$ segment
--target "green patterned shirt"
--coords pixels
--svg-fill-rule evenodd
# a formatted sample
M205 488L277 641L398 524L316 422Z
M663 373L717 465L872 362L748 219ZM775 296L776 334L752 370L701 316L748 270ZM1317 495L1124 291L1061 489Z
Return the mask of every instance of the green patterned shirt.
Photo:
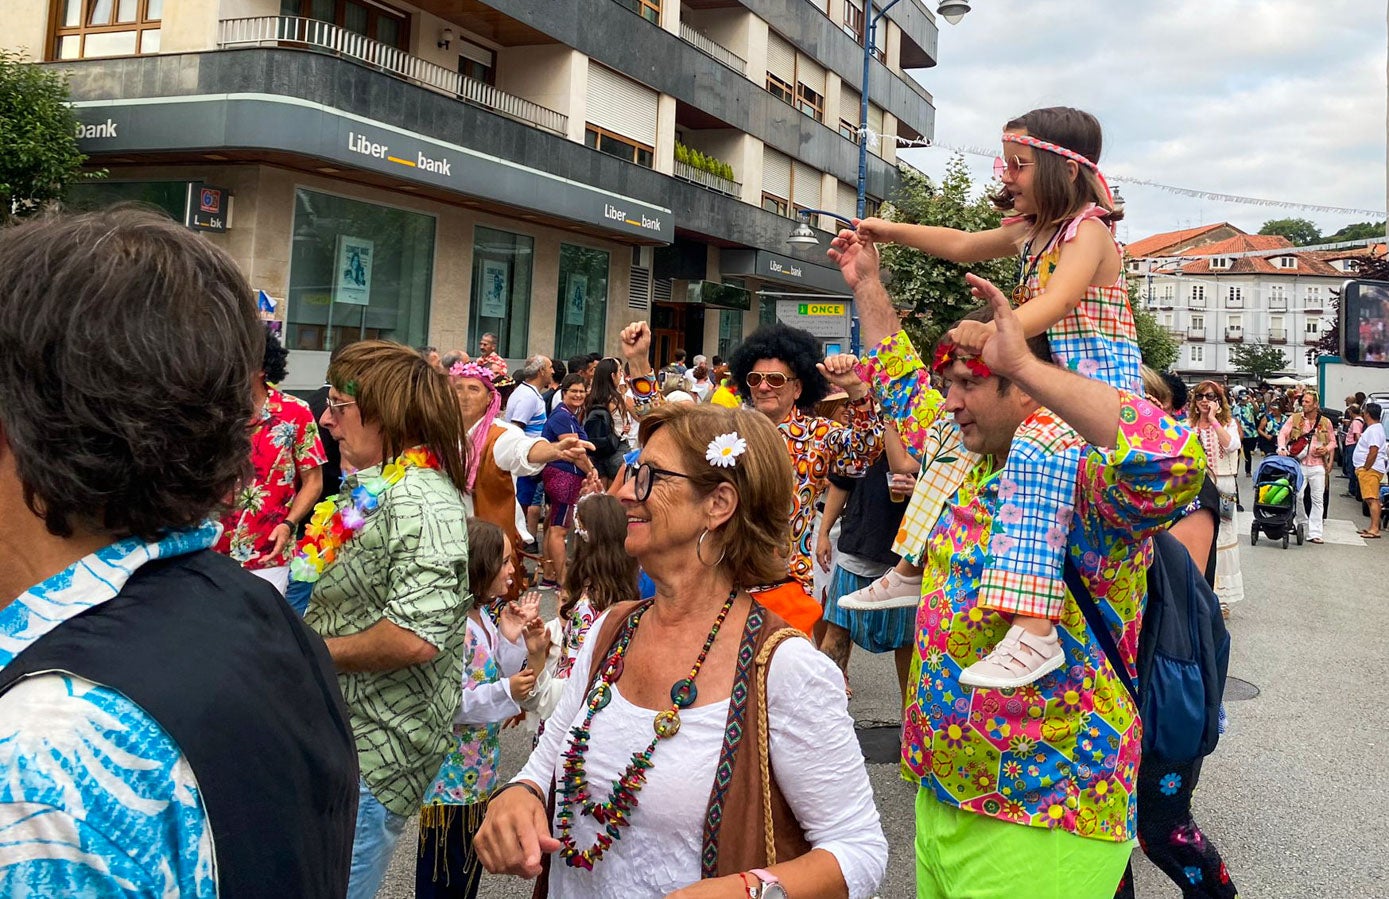
M339 673L339 683L351 716L363 779L378 800L394 814L409 815L419 808L424 792L448 750L452 722L460 703L462 658L467 613L471 604L467 572L466 512L461 495L443 473L433 469L411 468L381 496L381 505L315 584L306 622L324 638L346 636L366 630L383 618L421 637L440 651L430 662L391 671ZM355 489L359 480L379 475L379 466L345 478L344 491Z

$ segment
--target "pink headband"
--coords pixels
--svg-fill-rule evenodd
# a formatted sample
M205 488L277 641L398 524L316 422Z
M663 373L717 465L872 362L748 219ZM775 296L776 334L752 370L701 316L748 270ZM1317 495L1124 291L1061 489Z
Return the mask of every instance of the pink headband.
M1035 137L1005 131L1002 135L1002 141L1016 143L1061 156L1076 162L1092 171L1096 176L1104 191L1108 206L1112 211L1114 204L1113 193L1105 177L1095 162L1081 154L1056 144L1045 141Z
M476 363L459 361L454 363L449 372L450 376L457 378L472 378L482 381L490 391L495 392L494 375L490 368L481 366Z
M472 439L472 451L469 456L466 483L468 492L473 491L482 456L491 426L500 410L500 395L493 381L494 377L490 369L471 362L455 362L448 373L455 378L469 378L478 380L485 385L491 395L488 408L478 423Z

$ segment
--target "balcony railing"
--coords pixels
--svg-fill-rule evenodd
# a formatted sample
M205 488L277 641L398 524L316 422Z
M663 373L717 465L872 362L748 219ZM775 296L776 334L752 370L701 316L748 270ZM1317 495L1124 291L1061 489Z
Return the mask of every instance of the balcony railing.
M1317 343L1321 340L1322 336L1320 332L1304 332L1304 344L1309 345L1313 345Z
M1304 311L1311 313L1320 313L1324 311L1324 301L1319 297L1312 297L1310 296L1305 299L1304 306Z
M1242 327L1225 327L1225 341L1232 343L1239 343L1243 342L1243 334Z
M1286 297L1270 297L1268 303L1268 308L1273 311L1287 311L1288 305Z
M1206 338L1206 329L1203 327L1190 327L1186 329L1186 339L1192 341L1204 341Z
M455 97L513 119L562 135L567 135L567 116L563 114L499 90L487 84L328 22L307 18L280 16L263 16L219 21L218 47L296 45L351 59L408 81Z
M742 75L746 75L746 60L694 29L682 21L680 27L680 37L685 41L719 62Z
M674 177L735 198L741 197L741 184L703 171L683 162L677 160L674 164Z
M1287 344L1287 330L1282 328L1271 328L1268 333L1268 339L1270 344Z
M1243 298L1242 296L1227 296L1225 303L1225 308L1244 308Z
M1190 297L1187 301L1187 308L1192 309L1203 309L1207 307L1207 300L1203 297Z

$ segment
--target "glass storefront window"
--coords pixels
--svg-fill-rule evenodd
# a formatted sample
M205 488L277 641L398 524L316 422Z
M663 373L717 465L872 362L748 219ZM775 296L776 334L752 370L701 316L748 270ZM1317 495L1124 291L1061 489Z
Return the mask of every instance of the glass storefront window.
M156 181L144 182L88 181L70 185L64 198L63 206L64 211L73 213L93 211L122 203L137 203L158 208L180 223L184 221L188 187L188 181Z
M532 284L533 238L477 225L474 232L473 266L468 348L477 348L483 334L491 332L497 336L498 344L497 353L506 358L521 358L528 355L529 312Z
M428 330L436 222L432 216L303 189L296 189L288 297L287 347L292 350L331 351L334 347L365 339L390 339L416 347L425 343Z
M563 359L590 352L603 352L605 345L605 328L608 293L609 252L561 243L557 299L555 357Z
M740 310L732 310L724 309L719 311L719 326L717 354L727 359L733 350L743 341L743 319L744 313Z

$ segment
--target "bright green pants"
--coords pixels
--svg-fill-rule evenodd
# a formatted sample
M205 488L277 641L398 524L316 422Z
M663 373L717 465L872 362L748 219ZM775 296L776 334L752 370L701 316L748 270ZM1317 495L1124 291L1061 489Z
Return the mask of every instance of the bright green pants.
M1120 843L1082 837L1063 831L1015 824L945 805L924 789L917 792L915 845L918 899L1112 899L1126 867L1134 843Z

